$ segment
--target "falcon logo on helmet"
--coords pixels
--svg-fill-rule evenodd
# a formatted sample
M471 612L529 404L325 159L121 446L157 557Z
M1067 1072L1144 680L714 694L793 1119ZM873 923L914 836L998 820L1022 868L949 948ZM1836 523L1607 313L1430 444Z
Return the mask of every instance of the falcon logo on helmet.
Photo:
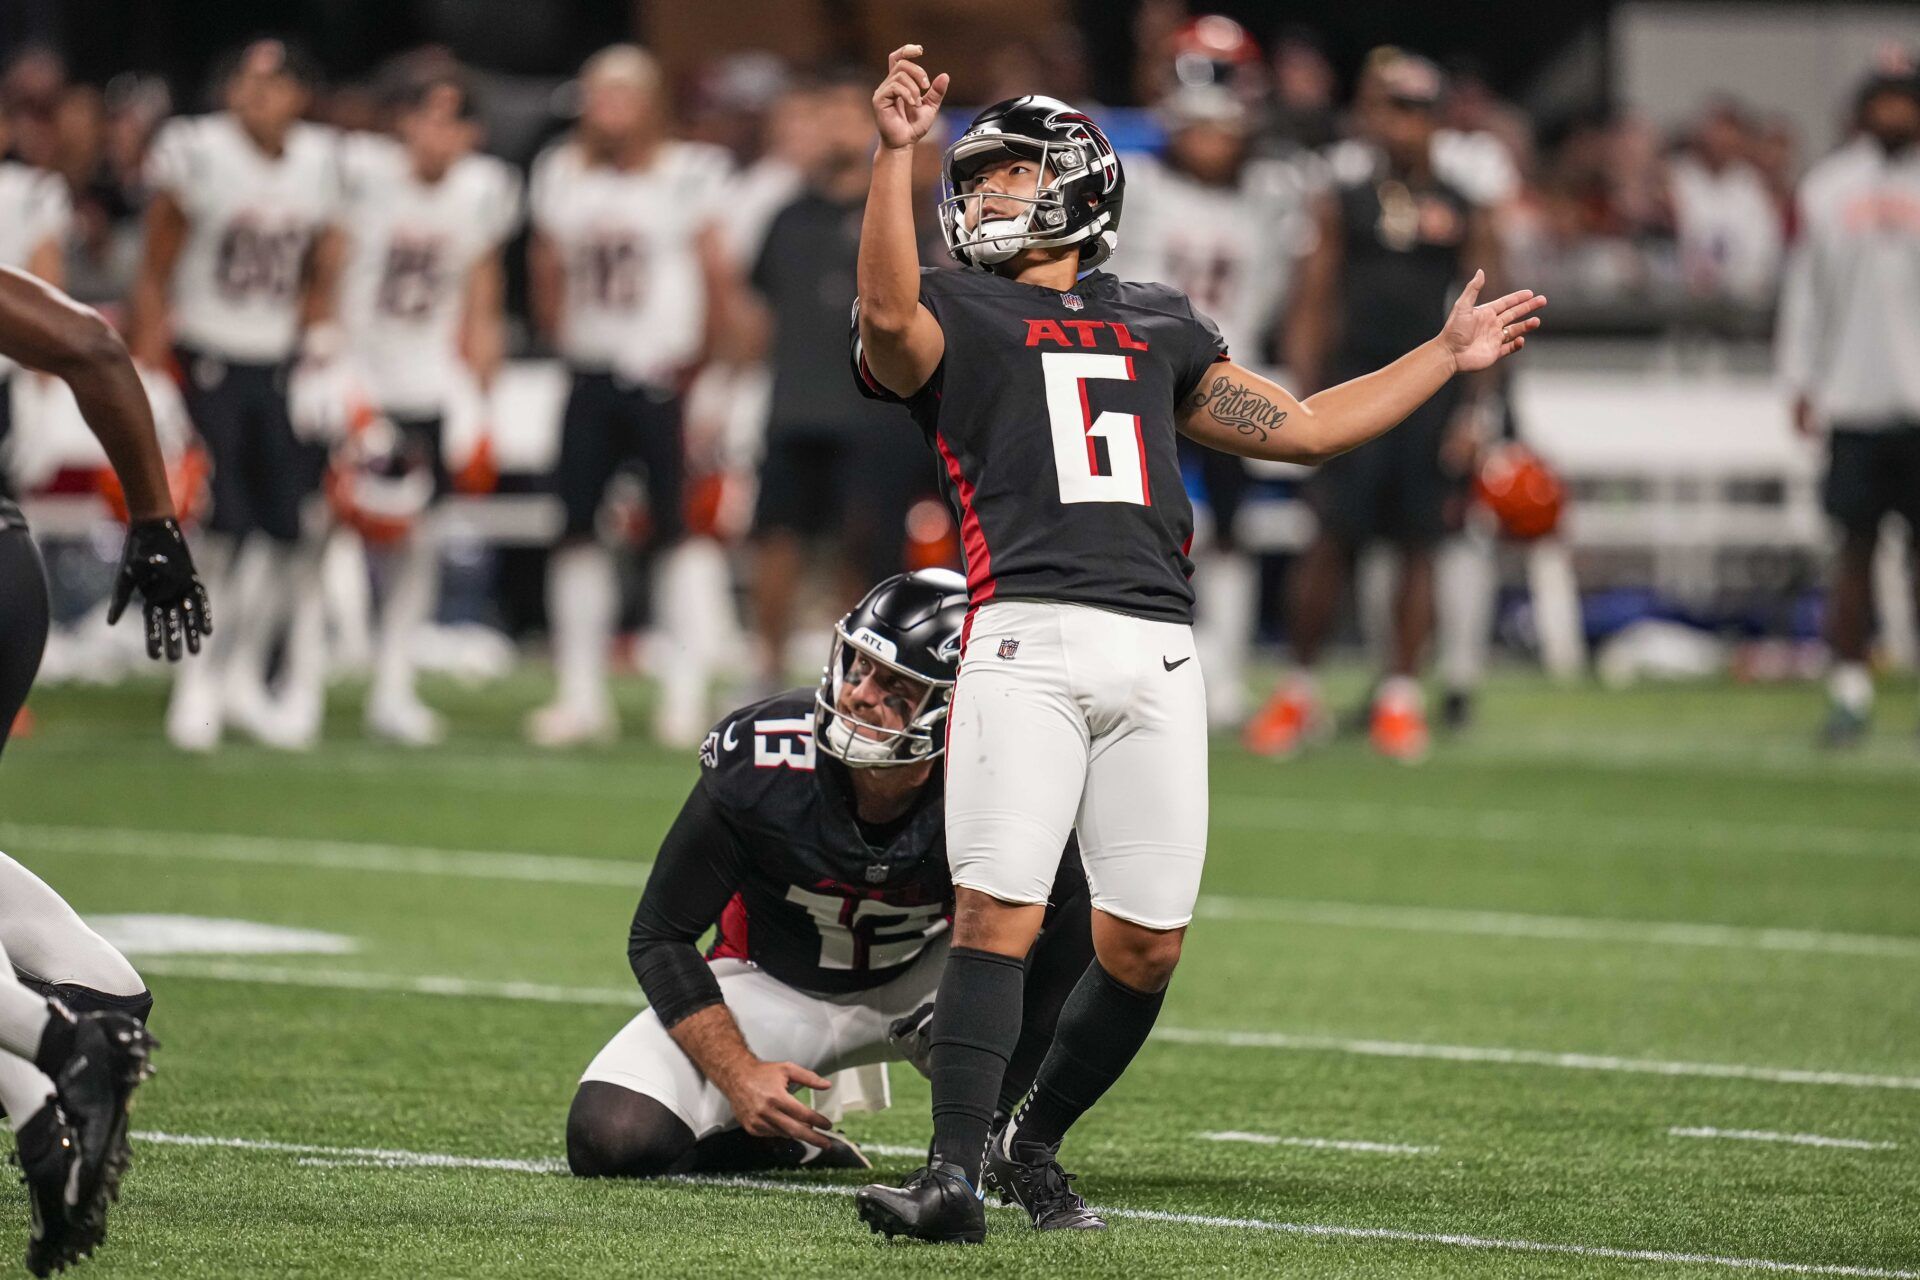
M1124 193L1124 176L1119 158L1103 131L1090 117L1051 97L1029 95L1000 102L980 113L945 153L939 222L950 253L963 264L988 271L1026 249L1079 245L1079 269L1086 272L1106 261L1116 246ZM992 163L1016 157L1034 161L1039 171L1032 196L974 190L978 175ZM986 217L985 201L1020 206L1014 217Z
M830 659L815 697L814 740L818 748L851 767L864 768L919 764L944 754L945 728L959 657L959 634L969 606L965 579L948 569L932 569L894 576L874 587L836 626ZM848 693L878 667L898 678L889 681L898 691L898 725L880 724L843 709Z

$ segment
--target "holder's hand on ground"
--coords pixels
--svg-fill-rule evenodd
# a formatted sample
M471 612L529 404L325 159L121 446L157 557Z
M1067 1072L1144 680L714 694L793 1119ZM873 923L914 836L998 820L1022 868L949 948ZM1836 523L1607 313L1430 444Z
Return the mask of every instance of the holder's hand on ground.
M1461 373L1482 370L1525 347L1525 334L1539 327L1542 321L1533 314L1548 304L1546 297L1524 289L1487 303L1475 305L1485 280L1485 271L1476 271L1451 311L1440 337Z
M109 608L108 624L116 623L138 588L144 605L147 652L151 658L179 662L183 649L198 654L202 637L213 630L207 594L194 569L188 549L176 519L140 520L130 524Z
M889 54L888 73L873 96L873 113L883 147L899 150L912 147L928 133L937 115L950 81L945 72L933 78L913 60L924 53L921 45L907 44Z
M760 1137L785 1137L826 1150L832 1142L823 1131L832 1128L827 1118L795 1097L789 1090L799 1086L819 1090L831 1087L828 1080L794 1062L755 1062L732 1075L723 1087L737 1118L748 1133Z

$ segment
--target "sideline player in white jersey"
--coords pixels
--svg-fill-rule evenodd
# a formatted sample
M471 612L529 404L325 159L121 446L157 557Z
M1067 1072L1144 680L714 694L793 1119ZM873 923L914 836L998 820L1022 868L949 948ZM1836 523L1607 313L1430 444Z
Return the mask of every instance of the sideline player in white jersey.
M167 735L182 749L214 748L228 718L268 742L287 745L265 683L266 660L303 580L303 507L320 482L325 449L297 437L288 412L286 380L305 328L330 315L338 249L326 231L336 216L339 191L336 134L299 121L309 98L309 79L298 58L279 41L263 40L244 48L225 84L226 111L171 121L156 136L148 166L154 195L147 214L145 254L133 294L132 343L136 357L152 368L173 368L213 465L212 504L203 547L227 625L206 653L184 665L168 712Z
M443 438L449 407L463 378L472 378L484 401L502 360L504 338L502 246L519 222L521 197L519 178L504 161L474 153L480 137L470 87L453 72L435 72L406 83L398 97L394 137L355 133L342 141L344 262L340 309L355 372L375 407L398 436L392 444L406 468L431 477L433 497L444 497L450 485ZM378 626L374 673L364 716L369 732L407 745L430 745L444 737L440 718L417 697L410 640L431 615L436 597L440 546L438 525L429 512L399 534Z
M553 483L564 509L564 527L548 567L547 598L558 685L556 700L529 717L528 736L542 746L611 740L618 728L606 680L607 652L616 627L619 599L614 556L598 535L599 512L611 477L631 461L644 468L656 592L656 634L662 639L660 734L666 740L697 742L704 731L707 661L697 640L702 597L724 589L707 549L683 545L683 443L680 390L688 375L717 345L734 285L720 224L730 161L718 148L669 139L658 65L642 48L619 44L593 55L581 72L582 108L578 128L536 160L531 181L530 294L537 325L562 354L572 374Z
M63 242L72 218L71 202L60 176L14 160L0 159L0 265L26 271L57 286L63 280ZM12 423L12 377L17 367L13 361L0 355L0 498L11 494L10 479L3 470ZM8 154L9 131L5 113L0 111L0 158Z
M1288 296L1299 257L1312 243L1310 202L1320 167L1311 155L1283 158L1251 154L1262 59L1256 42L1236 21L1211 14L1188 24L1173 35L1172 80L1156 107L1168 134L1164 158L1128 154L1127 236L1115 253L1113 271L1124 279L1164 282L1182 291L1217 325L1238 357L1254 368L1271 368L1275 325ZM1216 729L1238 726L1248 711L1245 671L1255 629L1259 585L1256 560L1241 549L1235 525L1251 478L1244 460L1181 440L1182 469L1197 480L1212 526L1193 548L1197 644L1206 669L1209 721Z

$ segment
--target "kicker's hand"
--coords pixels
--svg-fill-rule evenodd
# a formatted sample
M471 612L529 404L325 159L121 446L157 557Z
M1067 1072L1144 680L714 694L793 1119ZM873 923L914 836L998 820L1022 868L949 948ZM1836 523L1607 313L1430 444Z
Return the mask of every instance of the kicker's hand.
M913 147L927 134L936 118L950 81L945 72L933 78L913 60L923 55L922 46L908 43L889 54L888 73L875 92L872 102L875 121L883 147L898 150Z
M117 623L137 588L143 600L147 650L151 658L179 661L183 650L199 653L202 637L213 630L207 594L194 569L188 548L175 518L140 520L130 524L110 602L108 624Z
M831 1087L828 1080L793 1062L765 1062L756 1060L727 1079L722 1086L742 1127L753 1136L794 1139L826 1150L832 1143L823 1131L832 1126L825 1116L800 1101L789 1091L797 1086L819 1090Z
M1476 271L1451 311L1440 338L1454 359L1459 372L1471 372L1484 369L1524 348L1526 334L1539 327L1542 321L1533 315L1547 304L1546 297L1525 289L1477 306L1478 293L1485 282L1485 271Z

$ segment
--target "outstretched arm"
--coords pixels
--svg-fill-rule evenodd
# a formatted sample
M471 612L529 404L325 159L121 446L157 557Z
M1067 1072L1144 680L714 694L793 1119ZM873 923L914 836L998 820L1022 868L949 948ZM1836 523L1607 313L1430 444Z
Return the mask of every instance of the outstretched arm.
M1548 300L1525 289L1485 304L1475 305L1485 274L1477 272L1455 305L1442 333L1382 369L1298 400L1278 384L1231 363L1215 364L1178 408L1176 422L1183 433L1207 446L1245 457L1312 464L1321 462L1379 436L1403 420L1457 374L1482 370L1525 347L1525 335L1541 324L1535 314Z
M148 398L124 343L98 314L30 275L0 267L0 352L65 382L121 482L129 510L129 532L109 610L109 623L117 620L137 587L145 601L147 645L151 657L180 658L183 644L197 653L202 632L212 630L206 597L178 528Z
M918 392L930 380L944 353L944 335L935 317L920 302L920 261L913 219L912 168L915 147L931 128L950 81L946 74L931 78L915 61L923 49L910 43L890 54L888 74L873 96L873 111L880 138L863 220L857 264L860 344L870 373L884 388L903 398Z

